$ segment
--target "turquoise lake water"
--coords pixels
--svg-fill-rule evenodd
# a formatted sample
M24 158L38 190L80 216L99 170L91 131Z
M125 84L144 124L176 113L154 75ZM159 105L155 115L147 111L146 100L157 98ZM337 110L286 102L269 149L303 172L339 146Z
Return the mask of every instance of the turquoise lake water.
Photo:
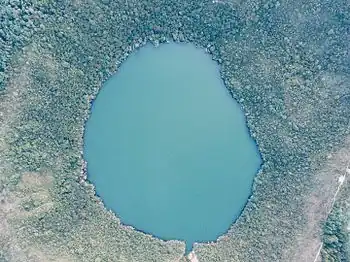
M240 214L251 192L253 180L261 163L261 159L254 141L250 138L243 113L237 103L229 94L220 78L218 65L202 50L188 44L171 44L160 45L157 49L149 44L130 56L115 75L106 82L93 104L91 116L86 124L84 156L88 164L88 179L95 185L97 195L101 197L106 207L114 211L124 224L133 226L138 230L148 233L165 240L176 239L185 241L188 252L192 247L192 243L213 241L226 232Z

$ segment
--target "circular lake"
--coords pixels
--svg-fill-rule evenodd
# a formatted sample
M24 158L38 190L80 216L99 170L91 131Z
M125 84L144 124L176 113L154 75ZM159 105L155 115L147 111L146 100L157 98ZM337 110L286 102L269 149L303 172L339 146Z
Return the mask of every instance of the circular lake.
M185 241L188 252L194 242L203 242L214 241L228 230L231 224L238 218L250 195L254 177L261 163L261 159L255 143L249 135L243 112L235 100L229 94L220 77L219 67L205 51L188 44L178 44L173 43L162 45L158 48L148 45L131 55L122 65L119 71L106 82L93 104L90 119L86 122L84 156L88 164L88 179L96 186L96 192L102 199L106 207L114 211L124 224L133 226L138 230L148 233L165 240L175 239Z

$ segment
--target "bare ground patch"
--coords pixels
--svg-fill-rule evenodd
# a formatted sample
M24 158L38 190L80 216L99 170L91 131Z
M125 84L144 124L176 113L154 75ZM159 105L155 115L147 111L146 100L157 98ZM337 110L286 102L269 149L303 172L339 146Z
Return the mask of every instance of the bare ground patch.
M38 214L48 212L53 206L48 188L53 180L48 175L33 173L25 173L22 177L17 190L12 192L8 193L6 197L2 197L0 204L0 235L1 237L0 244L10 262L15 261L42 262L49 261L64 262L73 261L72 259L63 254L58 257L52 255L42 247L37 246L33 243L29 246L19 241L18 234L22 234L12 226L14 220L18 221ZM29 199L31 206L26 208L26 203Z
M324 164L322 169L316 174L313 182L314 186L311 193L307 198L306 204L304 208L307 219L307 226L302 233L297 238L296 245L291 250L293 251L289 254L285 254L285 258L284 261L288 261L309 262L314 260L322 242L321 238L322 232L322 224L326 219L332 207L335 193L336 193L339 183L339 178L344 174L347 165L350 159L350 138L348 138L341 149L336 152L329 154L327 160Z
M39 53L29 48L14 64L5 92L1 95L0 112L0 186L0 248L5 260L13 262L41 262L52 261L61 262L76 261L63 253L58 258L49 251L42 247L37 246L33 243L29 246L20 241L18 237L22 232L14 229L13 224L14 220L18 221L38 214L48 212L54 205L49 190L53 182L52 174L43 172L42 173L32 172L17 172L12 164L8 156L9 148L9 142L17 137L16 129L25 96L25 92L28 86L32 84L31 73L32 64L42 56ZM54 68L47 56L45 61L48 71L54 72ZM17 185L11 188L7 187L9 182L19 177Z

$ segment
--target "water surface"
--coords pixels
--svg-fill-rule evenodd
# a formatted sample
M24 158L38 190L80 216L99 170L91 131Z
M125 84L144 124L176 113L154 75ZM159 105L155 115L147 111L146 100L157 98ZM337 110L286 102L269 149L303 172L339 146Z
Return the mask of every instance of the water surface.
M86 124L84 157L88 162L88 178L96 187L96 191L107 207L113 210L124 224L166 240L172 239L185 240L188 251L194 242L214 241L225 232L239 215L251 192L253 179L261 162L256 146L248 133L243 113L238 105L230 96L220 78L218 65L202 50L190 45L182 45L171 43L156 48L150 45L131 55L118 72L106 82L93 104L91 116Z

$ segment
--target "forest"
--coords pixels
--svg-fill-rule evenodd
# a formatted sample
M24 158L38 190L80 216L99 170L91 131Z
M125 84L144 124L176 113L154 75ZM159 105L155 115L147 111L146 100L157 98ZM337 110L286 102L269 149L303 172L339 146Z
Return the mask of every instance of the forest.
M185 244L179 241L163 241L121 224L117 216L105 208L87 179L86 163L82 155L84 126L89 115L91 103L105 80L114 73L133 51L150 42L157 46L171 41L191 43L206 50L220 66L221 76L227 88L243 109L250 132L257 144L264 163L254 181L252 195L240 217L216 243L198 243L193 248L199 261L312 261L322 241L322 261L349 261L349 184L346 180L329 217L328 210L338 185L338 177L343 172L350 157L350 69L349 65L350 19L350 3L346 0L325 1L251 0L200 1L150 0L145 1L125 0L54 1L50 0L0 0L0 226L0 261L64 261L186 261L184 254Z

